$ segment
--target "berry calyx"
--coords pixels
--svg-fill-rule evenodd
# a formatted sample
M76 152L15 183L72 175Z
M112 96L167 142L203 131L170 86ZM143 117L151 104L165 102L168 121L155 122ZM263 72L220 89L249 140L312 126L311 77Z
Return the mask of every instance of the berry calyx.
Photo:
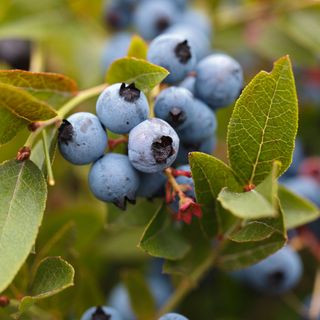
M111 318L111 316L107 314L106 314L102 308L103 307L98 306L93 314L92 313L91 320L110 320Z
M139 99L140 95L140 90L136 88L134 83L130 83L127 87L125 83L122 83L119 91L119 95L124 98L125 101L130 102L134 102Z
M58 138L59 142L68 145L68 143L72 141L74 132L72 124L68 121L69 120L64 119L61 125L58 130Z
M171 137L167 136L162 136L161 138L153 142L151 147L152 149L153 156L157 164L158 163L165 163L168 158L174 154L174 150L172 145L173 141Z
M190 60L192 56L190 47L187 40L184 40L184 41L178 44L175 49L175 53L178 59L181 63L185 64Z

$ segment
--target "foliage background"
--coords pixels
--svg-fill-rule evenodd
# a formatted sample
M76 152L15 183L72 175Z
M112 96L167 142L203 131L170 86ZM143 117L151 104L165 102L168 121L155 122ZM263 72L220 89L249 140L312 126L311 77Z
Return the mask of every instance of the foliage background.
M26 290L30 269L35 260L48 255L60 255L72 264L76 271L75 286L40 303L38 316L34 315L33 319L77 319L85 309L93 305L104 304L109 291L118 281L125 270L132 269L146 270L150 259L136 246L143 230L141 226L155 211L159 203L142 202L137 209L141 221L128 224L128 217L119 219L115 209L97 201L88 190L87 181L88 167L77 167L67 163L57 154L54 166L56 186L50 189L47 208L36 246L37 256L31 256L7 292L18 297ZM214 29L213 48L227 52L239 60L244 69L247 81L261 69L270 70L275 59L286 54L290 54L296 75L300 108L300 123L299 134L308 155L319 155L320 146L316 138L320 135L320 5L318 1L281 0L259 1L218 1L193 1L195 6L203 7L212 18ZM19 37L30 39L42 44L46 57L46 70L65 74L76 80L81 90L103 82L105 71L101 66L102 49L112 31L104 29L102 14L102 0L0 0L0 38ZM279 299L258 295L217 270L212 271L194 292L186 298L180 311L191 319L300 319L295 309L299 305L296 300L302 300L311 293L316 266L312 257L303 252L305 270L303 280L295 291ZM221 160L226 158L226 126L231 114L232 106L218 112L218 146L216 154ZM0 162L14 157L18 148L25 142L27 131L22 131L13 142L0 148ZM95 98L77 108L94 112ZM318 70L318 77L312 81L306 77L305 69ZM308 81L319 91L309 95L307 85ZM0 309L0 319L8 319L4 312Z

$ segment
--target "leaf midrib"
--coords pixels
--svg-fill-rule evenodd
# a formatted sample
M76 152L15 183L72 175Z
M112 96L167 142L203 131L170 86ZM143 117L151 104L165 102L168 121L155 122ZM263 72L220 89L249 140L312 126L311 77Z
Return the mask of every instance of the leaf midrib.
M270 102L270 106L269 107L268 112L265 123L264 124L262 132L262 137L261 141L259 145L259 149L256 158L255 163L254 163L251 176L249 180L249 184L252 184L254 179L257 166L259 162L260 155L262 151L262 147L264 143L265 133L266 127L267 129L268 122L270 118L270 114L275 96L277 91L279 82L280 82L281 77L280 75L276 81L274 92ZM273 79L274 80L272 76L271 79Z

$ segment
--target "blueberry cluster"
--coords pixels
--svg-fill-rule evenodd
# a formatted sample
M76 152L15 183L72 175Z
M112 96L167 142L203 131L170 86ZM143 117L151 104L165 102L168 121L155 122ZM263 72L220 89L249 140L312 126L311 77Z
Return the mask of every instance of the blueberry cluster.
M231 105L239 95L243 84L242 69L238 62L226 54L210 52L211 25L207 18L199 11L187 8L187 1L149 0L109 0L104 8L107 23L117 29L133 26L140 35L150 42L147 55L148 60L167 69L170 73L164 80L160 91L150 106L147 97L132 83L117 83L106 88L98 98L96 106L96 115L82 112L74 114L63 122L59 134L59 147L62 154L68 161L80 165L93 163L89 175L89 186L94 195L100 200L113 203L124 210L127 202L134 203L137 196L151 198L166 193L167 202L171 202L170 208L178 214L178 219L190 224L192 215L201 216L200 210L195 204L195 194L192 180L186 172L191 172L188 163L188 152L199 151L212 154L216 144L215 134L217 123L215 113L217 109ZM126 55L131 36L129 33L119 32L109 41L104 57L105 68L117 58ZM167 180L163 170L179 166L173 173L186 196L182 198L176 196L177 190L165 188ZM106 130L115 134L122 135L122 141L127 140L128 145L126 154L113 153L113 139L108 140ZM104 154L108 144L109 152Z

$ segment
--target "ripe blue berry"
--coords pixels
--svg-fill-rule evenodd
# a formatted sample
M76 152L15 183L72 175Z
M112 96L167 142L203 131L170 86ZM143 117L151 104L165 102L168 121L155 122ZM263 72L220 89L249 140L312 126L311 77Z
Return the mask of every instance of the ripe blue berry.
M255 289L262 292L270 294L281 294L286 292L295 286L300 279L303 267L300 257L291 247L285 246L274 254L254 265L240 271L242 275L241 278L247 283Z
M101 307L99 306L95 307L92 307L85 312L82 316L80 320L122 320L122 319L118 311L113 308L104 306Z
M198 99L194 99L194 108L195 112L191 122L185 127L181 129L176 129L182 142L188 144L197 144L202 142L203 140L213 136L216 129L217 123L215 115L213 111L204 103Z
M139 173L140 179L140 183L139 187L137 191L137 196L140 197L149 198L149 199L163 194L166 181L166 177L163 172L149 173L145 173L141 172Z
M203 58L209 54L210 54L211 50L210 40L209 39L203 32L196 29L190 26L190 24L185 25L187 24L178 23L167 29L165 33L167 34L178 35L183 38L187 40L193 50L195 56L197 61L201 60Z
M117 59L121 58L126 56L131 41L132 35L131 33L127 32L118 32L110 38L107 41L105 45L103 50L102 61L103 71L107 70L111 64L113 62Z
M147 40L151 40L160 34L164 31L170 26L177 21L178 15L179 17L177 8L173 2L168 0L154 0L150 1L141 1L136 10L134 14L134 25L137 31L143 38Z
M188 73L194 69L196 60L194 50L186 38L180 35L176 34L164 34L154 39L150 44L148 52L148 60L153 63L161 66L167 69L171 73L165 78L164 82L172 84L183 80Z
M104 151L107 145L107 135L98 118L93 114L86 112L80 112L72 115L66 120L62 124L59 129L58 140L59 149L63 157L70 162L77 165L81 165L88 164L95 161L104 154Z
M199 62L196 69L195 95L200 99L207 103L211 108L216 109L227 106L234 102L238 97L243 86L243 74L242 69L239 63L228 55L222 54L212 54Z
M188 320L188 318L187 318L182 315L175 313L168 313L164 315L158 320Z
M113 203L121 209L125 210L127 201L134 203L136 196L136 192L139 186L139 176L137 171L132 167L128 158L126 155L113 153L109 153L104 156L93 164L89 173L89 186L93 194L100 200Z
M181 128L185 127L192 121L194 113L194 103L193 96L191 92L184 88L176 87L170 87L163 90L158 96L155 102L154 109L155 115L159 118L164 120L170 124L174 128Z
M115 84L110 86L103 91L97 100L96 111L100 120L106 128L115 133L123 134L128 133L130 130L141 122L147 119L149 111L149 107L147 99L143 92L136 88L134 84L127 85L123 84Z
M155 118L146 120L131 130L129 135L128 150L129 159L134 167L142 172L151 173L161 171L170 166L176 158L179 146L179 137L173 128L166 122L157 118Z

